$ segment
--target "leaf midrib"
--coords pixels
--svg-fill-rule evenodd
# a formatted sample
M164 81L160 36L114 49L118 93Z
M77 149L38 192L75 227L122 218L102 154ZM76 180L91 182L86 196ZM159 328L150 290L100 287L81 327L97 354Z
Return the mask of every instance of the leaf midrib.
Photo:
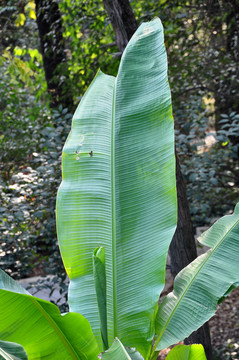
M239 220L237 220L235 224L230 228L221 240L216 246L216 247L212 249L211 253L202 263L195 275L189 283L182 295L178 301L177 304L172 312L160 334L157 339L153 348L151 355L156 351L157 350L157 346L163 335L165 331L173 316L181 302L188 290L191 286L193 282L202 268L207 262L211 257L227 236L239 222ZM149 358L151 359L153 357L152 356Z
M113 92L112 109L112 113L111 136L111 195L112 217L112 255L113 283L113 320L114 338L118 337L117 336L117 330L118 326L117 321L117 284L116 261L116 218L115 220L116 215L115 206L116 208L115 199L115 94L116 90L117 76L115 80Z
M55 330L58 336L63 343L74 360L82 360L76 353L74 349L67 339L64 334L59 327L55 322L49 315L34 298L29 296L30 299L33 304L35 305L45 318ZM61 313L60 316L62 316Z

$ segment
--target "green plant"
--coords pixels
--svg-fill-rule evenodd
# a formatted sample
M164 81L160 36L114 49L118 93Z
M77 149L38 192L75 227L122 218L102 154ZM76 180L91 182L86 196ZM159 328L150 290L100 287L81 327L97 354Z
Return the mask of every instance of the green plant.
M200 97L196 96L188 96L187 99L180 104L180 109L174 108L174 115L177 126L176 135L176 140L177 152L180 156L182 172L187 183L187 194L190 204L191 213L194 226L205 226L205 224L211 224L215 219L232 210L232 205L238 198L238 188L237 184L239 175L238 168L239 164L238 159L238 151L239 147L236 135L238 132L238 114L232 113L228 116L222 113L222 118L219 122L220 130L213 131L209 124L209 119L212 114L202 101Z
M157 19L141 25L129 43L123 55L117 78L99 72L81 102L73 118L72 129L63 150L63 180L58 192L57 209L57 232L64 264L70 278L69 299L71 312L61 315L57 307L49 302L31 296L2 271L0 279L0 338L4 341L19 343L27 352L29 359L96 359L101 352L101 360L114 359L156 360L158 350L182 340L214 314L217 303L237 285L239 277L238 261L239 221L239 205L233 214L222 218L201 236L201 242L211 249L181 271L175 280L174 291L167 296L158 307L158 298L163 288L167 250L176 226L176 193L173 124L170 93L167 77L167 65L161 21ZM193 360L205 358L200 347L180 347L173 349L173 354L182 360L190 353L196 352Z

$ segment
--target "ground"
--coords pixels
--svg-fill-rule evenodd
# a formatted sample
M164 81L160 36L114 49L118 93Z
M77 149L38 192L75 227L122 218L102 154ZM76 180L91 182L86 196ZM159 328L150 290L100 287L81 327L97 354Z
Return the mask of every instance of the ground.
M210 320L210 328L212 340L212 344L218 357L215 359L226 360L239 360L239 287L230 294L218 308L216 315Z

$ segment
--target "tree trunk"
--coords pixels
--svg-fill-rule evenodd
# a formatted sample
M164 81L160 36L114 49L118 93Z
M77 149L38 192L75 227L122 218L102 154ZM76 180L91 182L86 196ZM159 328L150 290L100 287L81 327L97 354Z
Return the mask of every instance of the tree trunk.
M66 55L64 45L63 33L61 17L57 1L55 0L35 0L36 8L36 14L40 40L42 56L43 56L43 62L48 89L49 94L51 95L51 107L55 108L61 105L65 108L68 108L71 112L73 109L73 97L69 77L69 73L66 60Z
M170 247L171 267L171 271L174 277L186 266L190 263L197 257L197 253L193 229L190 216L190 212L186 194L186 188L183 177L181 171L179 160L176 154L176 176L177 190L178 212L178 219L177 228L171 243ZM213 360L211 343L210 334L208 323L206 323L200 328L196 331L192 333L189 337L184 340L185 344L201 343L204 347L206 354L208 360Z
M137 29L138 25L133 11L131 6L128 0L127 1L123 0L103 0L104 6L108 14L113 28L115 33L117 47L122 54L128 42L134 33Z
M176 173L178 197L178 226L170 246L171 262L172 272L174 276L182 269L197 257L196 247L194 237L187 198L186 189L177 156L176 157ZM137 29L138 26L131 6L128 0L103 0L105 8L110 18L116 36L117 46L122 53L128 42L133 34ZM185 340L185 343L200 343L204 346L207 357L208 360L212 360L212 353L209 329L208 324L205 325L193 333L190 337Z

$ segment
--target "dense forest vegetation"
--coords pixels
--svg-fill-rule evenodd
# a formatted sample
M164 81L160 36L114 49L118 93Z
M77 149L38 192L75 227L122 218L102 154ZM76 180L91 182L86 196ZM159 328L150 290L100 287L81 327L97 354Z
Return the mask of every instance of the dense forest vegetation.
M208 225L224 214L231 213L238 198L239 166L239 6L238 0L180 1L171 0L130 1L131 8L127 7L128 14L120 13L124 27L122 34L116 30L120 25L110 7L110 1L77 0L73 2L69 0L58 1L42 0L28 1L2 0L0 4L0 150L0 222L1 230L0 267L16 279L34 275L57 274L64 279L64 272L58 249L55 226L55 208L56 194L61 178L61 153L63 144L70 130L72 116L80 100L99 68L108 74L116 75L122 52L137 26L156 17L160 17L164 26L165 40L168 56L168 72L172 95L175 124L176 146L187 194L193 228ZM116 0L114 5L117 12L117 5L128 2ZM180 270L175 262L175 274Z
M44 0L28 1L2 0L0 8L0 72L0 120L1 126L0 141L1 151L0 156L1 268L17 279L34 274L63 272L58 250L55 227L55 198L61 176L60 161L62 147L70 128L72 114L99 67L104 72L115 76L121 55L119 43L120 39L115 37L110 18L105 10L103 1L54 1ZM179 155L184 179L187 186L187 194L194 228L209 224L216 218L232 210L238 198L239 166L239 46L239 5L237 0L223 1L218 0L202 1L158 1L130 1L138 24L160 16L165 29L165 42L168 54L170 84L172 91L177 151Z

